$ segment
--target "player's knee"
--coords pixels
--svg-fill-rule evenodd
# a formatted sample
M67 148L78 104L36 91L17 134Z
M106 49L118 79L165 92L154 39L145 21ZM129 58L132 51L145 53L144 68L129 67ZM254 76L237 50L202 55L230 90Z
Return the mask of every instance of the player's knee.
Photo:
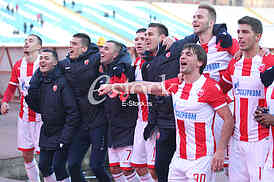
M148 170L151 175L153 179L157 179L157 175L155 169L151 168L148 168Z
M63 175L65 172L64 173L65 169L64 171L65 167L65 163L60 163L56 162L54 165L54 171L57 177L58 176L63 176Z
M29 163L33 161L34 156L33 151L24 151L23 150L22 155L24 159L24 162L27 163Z
M111 169L110 170L111 174L118 174L122 172L121 168L119 167L121 166L113 166L109 168Z
M103 166L97 165L99 166L95 166L91 167L91 169L94 173L95 175L104 173L105 169L104 166Z
M131 169L123 170L123 174L126 176L128 176L134 173L135 170L133 168Z
M138 167L134 169L136 170L136 171L139 176L143 176L147 174L148 172L147 168L145 167Z
M81 169L81 163L79 162L74 161L76 162L74 162L68 161L68 167L69 171L71 174L75 172L76 171L80 171Z

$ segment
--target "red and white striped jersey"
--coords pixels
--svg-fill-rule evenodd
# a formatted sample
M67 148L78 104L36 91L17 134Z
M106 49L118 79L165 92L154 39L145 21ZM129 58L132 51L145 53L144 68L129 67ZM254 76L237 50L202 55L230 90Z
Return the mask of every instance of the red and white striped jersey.
M180 156L180 158L192 160L197 159L201 157L209 155L213 155L216 149L213 126L214 122L215 111L221 108L227 104L224 95L217 82L210 78L206 78L203 74L198 80L191 84L183 82L180 85L178 82L178 78L171 79L164 81L164 88L172 95L175 119L176 119L176 155Z
M274 115L274 81L266 90L266 100L267 106L269 109L269 113L273 115ZM270 129L270 141L271 147L269 155L272 155L272 168L274 168L274 141L273 143L274 139L274 126L271 126Z
M254 118L254 113L258 105L259 106L263 106L265 101L264 86L260 79L260 71L263 71L265 67L272 66L274 62L274 56L271 55L262 57L258 56L251 58L245 58L243 57L239 60L232 59L229 65L227 70L222 74L223 83L229 84L232 86L235 99L234 104L234 112L235 122L234 137L239 140L248 142L257 141L263 139L269 135L269 130L264 127L257 122Z
M225 70L226 70L230 61L233 57L235 53L239 50L239 46L237 40L233 38L233 42L231 47L227 48L222 48L219 41L217 45L216 42L216 36L213 36L209 42L201 45L206 52L207 54L207 64L203 72L204 74L217 81L218 83L220 80L220 73Z
M239 50L239 46L237 40L233 38L232 46L228 48L222 48L219 41L217 45L216 42L216 36L213 36L209 42L201 45L206 52L207 54L207 64L203 72L205 75L210 77L218 82L220 81L220 77L222 72L227 69L228 65L230 61L238 50ZM231 90L228 94L230 101L234 100Z
M33 74L35 71L39 66L39 56L37 59L34 63L28 63L25 58L25 57L22 58L16 62L12 70L11 78L10 79L9 84L14 85L19 87L20 93L20 108L19 117L24 120L27 121L33 122L37 121L41 121L41 116L30 109L25 101L24 97L28 94L27 93L29 87L29 83Z
M138 104L138 116L139 120L146 122L147 122L148 118L148 98L146 94L137 94L139 103ZM137 81L141 81L143 80L141 71L142 65L145 61L139 57L137 57L134 63L135 68L135 80Z

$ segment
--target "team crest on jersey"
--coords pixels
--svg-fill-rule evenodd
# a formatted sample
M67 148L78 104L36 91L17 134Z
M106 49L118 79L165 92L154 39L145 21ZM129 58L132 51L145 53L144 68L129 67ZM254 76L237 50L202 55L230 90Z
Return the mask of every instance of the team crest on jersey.
M87 65L89 64L89 60L88 59L84 61L84 64Z
M29 87L25 81L23 81L21 85L21 89L24 91L26 91L30 88Z
M197 94L198 97L202 97L204 94L204 90L202 89L201 88Z
M158 140L160 137L160 132L158 130L156 134L156 139Z
M262 72L265 70L265 64L261 64L258 69L261 73Z
M239 86L239 81L235 81L234 86L233 84L234 89L237 89Z
M58 85L54 85L53 87L53 91L56 92L58 87L56 86Z
M166 58L169 58L171 54L169 51L167 54L166 52Z

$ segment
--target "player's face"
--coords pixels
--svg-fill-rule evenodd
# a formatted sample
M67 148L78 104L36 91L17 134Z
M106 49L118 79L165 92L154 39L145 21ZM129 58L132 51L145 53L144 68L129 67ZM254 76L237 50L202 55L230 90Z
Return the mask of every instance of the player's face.
M115 53L115 48L114 44L110 42L106 42L100 52L101 54L101 63L105 65L106 65L112 62L115 57L114 51Z
M244 24L239 24L238 27L238 31L237 29L239 45L240 50L244 51L248 51L254 48L254 46L256 46L259 41L261 37L261 35L260 34L256 34L252 29L250 25Z
M145 42L146 50L153 52L155 52L157 50L158 46L161 41L161 37L157 28L158 27L149 27L146 32L146 37Z
M180 60L180 73L181 73L185 75L190 74L195 71L198 71L199 73L199 70L202 65L202 63L198 61L197 56L191 49L184 49L183 51L182 49Z
M41 46L37 37L35 36L30 35L30 36L27 37L24 42L24 53L29 53L33 52L38 51L41 49Z
M146 39L145 34L146 36L145 32L139 32L141 33L136 33L136 38L135 36L134 42L136 50L136 51L139 56L144 53L145 49L145 44L146 46L145 41L145 37Z
M74 36L70 42L69 53L70 59L75 59L77 58L86 51L86 46L85 48L82 44L81 38L75 37Z
M198 9L193 16L193 20L192 23L193 29L195 34L200 34L207 31L209 29L211 22L209 18L209 13L207 9L198 8Z
M103 46L98 46L100 53L101 51L102 48L103 50Z
M42 52L40 55L39 67L41 72L43 72L41 73L47 72L53 69L57 63L57 59L56 61L54 57L52 54L53 53L47 52Z

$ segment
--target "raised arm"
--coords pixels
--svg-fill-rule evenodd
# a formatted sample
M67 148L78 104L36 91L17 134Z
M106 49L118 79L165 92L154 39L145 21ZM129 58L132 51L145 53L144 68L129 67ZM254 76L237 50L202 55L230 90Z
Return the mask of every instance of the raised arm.
M122 93L139 94L143 93L144 94L149 94L162 96L163 95L168 95L168 94L165 90L162 83L160 82L156 82L138 81L134 81L136 82L123 83L107 84L101 85L98 91L100 96L101 95L107 94L111 92Z

